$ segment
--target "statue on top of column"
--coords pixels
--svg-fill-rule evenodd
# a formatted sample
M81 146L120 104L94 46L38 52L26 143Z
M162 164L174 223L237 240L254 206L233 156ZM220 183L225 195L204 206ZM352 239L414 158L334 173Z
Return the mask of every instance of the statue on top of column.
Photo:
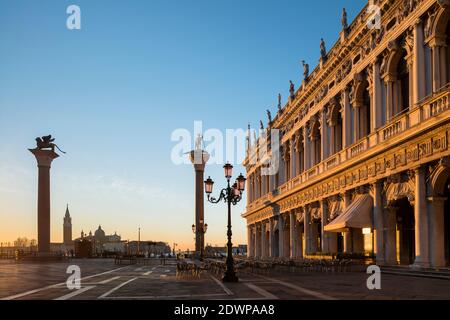
M343 8L341 23L342 23L342 27L344 31L348 29L348 24L347 13L345 8Z
M36 141L37 148L35 149L42 150L47 150L49 149L54 152L56 147L60 152L62 152L63 154L67 153L63 151L54 143L55 139L56 138L52 138L52 135L47 135L49 136L38 137L35 139Z
M198 151L202 150L203 148L203 136L200 134L199 134L196 139L195 146L195 150Z
M308 80L307 79L309 76L309 64L306 63L304 59L303 61L302 59L303 71L304 80Z

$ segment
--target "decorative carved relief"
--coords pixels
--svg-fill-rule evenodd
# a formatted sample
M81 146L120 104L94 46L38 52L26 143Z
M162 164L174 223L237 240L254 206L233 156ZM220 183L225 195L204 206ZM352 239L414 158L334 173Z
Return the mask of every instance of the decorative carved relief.
M401 178L397 181L393 181L392 179L388 179L385 184L385 192L388 203L393 203L391 202L397 201L401 199L406 198L411 202L413 202L415 197L415 191L414 179L401 179Z
M450 177L450 156L448 156L440 159L438 163L434 166L430 167L430 173L427 180L429 184L430 188L429 188L431 196L436 196L443 195L447 187L446 183Z
M430 38L428 37L432 36L433 30L433 26L435 22L437 14L437 10L435 9L428 12L428 15L425 21L424 27L424 31L425 39Z

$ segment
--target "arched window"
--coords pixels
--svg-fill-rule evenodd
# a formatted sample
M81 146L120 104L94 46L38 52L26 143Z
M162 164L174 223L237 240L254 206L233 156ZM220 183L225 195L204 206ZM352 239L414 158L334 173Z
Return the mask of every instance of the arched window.
M368 82L364 89L363 96L363 104L360 116L360 121L363 125L362 124L360 134L360 138L362 138L370 134L371 128L370 124L371 122L371 100L368 88Z
M398 106L394 106L394 111L395 109L397 114L409 108L409 103L410 99L409 92L410 92L409 87L409 71L407 61L402 57L399 61L397 68L397 73L398 77L397 86L398 99L397 100Z
M382 82L381 89L381 125L385 125L387 121L387 117L386 110L387 106L386 97L386 85L383 80Z
M297 150L297 161L296 163L297 171L299 174L304 172L305 171L304 162L304 136L302 133L298 139L296 148Z
M406 110L409 109L410 103L410 90L409 86L410 82L410 78L408 62L406 60L406 50L401 50L395 54L395 55L392 59L392 72L396 75L396 79L393 84L393 92L391 110L392 111L388 113L393 117Z
M335 151L338 152L342 150L343 146L342 139L343 141L343 121L341 112L338 112L337 116L337 120L335 128Z
M369 88L368 80L364 79L359 81L354 85L356 86L354 99L352 102L353 105L354 137L355 138L354 142L358 141L366 136L370 133L371 113L370 111L371 107L371 99L368 88Z
M327 135L328 141L330 141L329 146L328 152L330 157L331 156L338 152L342 150L343 126L343 122L342 115L340 110L341 106L337 98L333 98L331 102L328 109L327 118L327 122L328 126Z
M321 156L321 142L322 140L320 127L319 122L317 119L313 121L311 129L311 137L310 135L311 143L311 160L312 166L314 166L318 164L322 161Z
M446 82L449 83L450 81L450 20L447 25L446 34L446 41L447 47L445 48L446 52L446 56L447 66L446 64L447 73Z
M431 48L427 45L424 46L425 60L425 96L429 96L432 92L433 83L432 82L432 57Z

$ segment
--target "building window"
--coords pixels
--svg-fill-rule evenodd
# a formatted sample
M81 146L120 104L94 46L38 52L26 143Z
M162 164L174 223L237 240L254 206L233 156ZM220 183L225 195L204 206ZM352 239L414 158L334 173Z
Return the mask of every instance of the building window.
M425 90L426 88L425 96L427 96L431 95L432 91L432 67L431 48L427 45L426 44L424 49L425 53Z
M360 139L370 134L370 130L371 130L370 126L371 120L370 122L371 116L371 100L368 89L368 82L367 85L364 89L363 96L363 105L361 109L360 117L359 122L360 120Z
M387 120L386 113L386 84L383 80L382 82L381 89L381 126L385 125Z
M335 132L335 142L334 140L335 146L335 151L338 152L342 150L342 145L343 145L342 141L343 137L343 123L342 114L339 112L338 111L336 124L334 128Z
M401 59L398 66L398 73L400 89L400 105L399 112L401 112L409 108L409 72L407 64L407 62L405 59L401 58Z
M446 51L446 59L447 63L446 65L447 73L446 82L449 83L450 83L450 20L447 25L447 28L446 33L447 39L446 43L447 45L445 49Z

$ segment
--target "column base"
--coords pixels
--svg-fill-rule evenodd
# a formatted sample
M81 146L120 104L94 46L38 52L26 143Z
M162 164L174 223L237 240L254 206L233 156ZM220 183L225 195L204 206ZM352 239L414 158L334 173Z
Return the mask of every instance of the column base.
M386 261L379 259L381 260L376 259L375 262L376 265L379 266L386 266L390 264L386 263Z
M430 267L430 263L418 261L419 262L414 262L411 266L410 264L410 268L414 270L415 268L416 270L419 269L429 268Z
M222 279L223 282L230 283L235 283L240 281L234 272L226 272L223 278Z

